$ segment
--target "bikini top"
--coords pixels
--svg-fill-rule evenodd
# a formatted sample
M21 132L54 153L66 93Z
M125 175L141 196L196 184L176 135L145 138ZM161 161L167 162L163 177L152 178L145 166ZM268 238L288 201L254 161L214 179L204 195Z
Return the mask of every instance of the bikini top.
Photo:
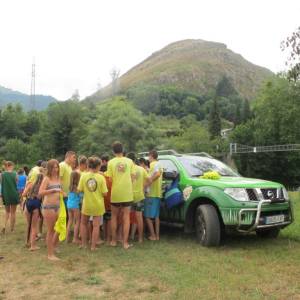
M61 189L61 184L51 184L53 185L48 185L47 190L57 189Z

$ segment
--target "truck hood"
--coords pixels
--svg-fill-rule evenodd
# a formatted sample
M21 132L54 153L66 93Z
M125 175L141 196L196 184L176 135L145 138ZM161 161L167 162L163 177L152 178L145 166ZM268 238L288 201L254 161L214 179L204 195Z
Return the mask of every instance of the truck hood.
M268 181L259 179L240 177L226 177L224 176L217 180L207 179L195 178L191 179L191 184L195 186L212 186L220 188L234 187L247 188L278 188L282 187L282 185L276 182Z

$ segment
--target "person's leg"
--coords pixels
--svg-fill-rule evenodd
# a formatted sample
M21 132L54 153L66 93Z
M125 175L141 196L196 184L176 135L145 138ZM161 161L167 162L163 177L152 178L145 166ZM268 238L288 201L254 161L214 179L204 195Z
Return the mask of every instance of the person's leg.
M11 232L13 232L15 227L16 217L16 213L17 205L11 205L10 208L10 228Z
M136 213L137 226L138 232L138 240L140 243L143 242L143 218L142 213L143 212L139 211L134 212Z
M38 209L35 209L32 213L31 227L30 244L30 251L34 251L40 249L40 248L36 246L36 237L38 229L39 211Z
M154 211L155 221L155 230L156 240L159 240L160 238L160 221L159 217L160 213L160 200L161 199L157 198L155 200L155 207Z
M39 227L39 231L37 235L38 238L41 238L42 237L43 227L43 217L41 213L40 213L38 225Z
M151 218L147 218L146 216L146 223L150 234L148 238L150 240L154 240L152 241L156 240L156 237L154 229L153 223Z
M112 232L111 229L111 220L107 220L106 223L106 240L108 244L110 242L112 238L111 233Z
M57 214L54 210L50 209L44 209L44 213L43 211L45 221L47 228L47 235L46 240L47 244L48 258L50 260L60 260L54 254L54 245L55 233L54 228L57 218Z
M91 242L91 249L92 251L96 249L96 245L99 237L100 219L100 217L98 216L94 216L93 219L93 226Z
M156 240L159 240L160 238L160 221L159 217L156 217L155 220L155 230Z
M66 241L69 242L70 242L70 232L73 224L74 216L74 211L73 209L69 209L68 212L69 219L68 220L67 226Z
M126 207L124 207L122 208L123 214L123 245L124 249L128 249L129 247L128 240L130 224L130 206Z
M80 217L80 213L79 209L74 209L74 222L75 220L74 230L73 243L77 243L76 244L80 243L79 236Z
M111 231L112 235L111 246L116 246L117 244L117 221L119 213L120 208L113 205L111 207Z
M81 239L81 246L85 248L87 247L87 228L89 220L89 216L82 214L81 217L80 229Z
M30 235L29 230L31 230L31 224L30 226L31 219L30 221L31 217L30 214L27 209L26 205L25 204L24 213L26 220L26 225L27 223L26 230L27 228L26 233L26 239L25 243L27 247L30 247L30 244L28 239Z
M2 233L5 233L6 231L7 225L10 215L10 205L5 205L5 212L4 221L4 225L2 231Z

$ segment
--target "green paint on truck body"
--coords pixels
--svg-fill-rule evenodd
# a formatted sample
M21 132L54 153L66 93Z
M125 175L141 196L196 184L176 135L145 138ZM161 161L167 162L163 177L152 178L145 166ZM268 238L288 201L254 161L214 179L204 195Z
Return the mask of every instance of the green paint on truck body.
M238 225L244 225L249 227L254 223L256 215L256 211L245 211L241 218L241 223L239 224L239 214L241 209L256 209L261 196L262 198L262 190L267 190L280 191L284 188L282 184L275 182L258 179L248 178L243 177L236 173L232 176L223 176L219 179L203 179L191 176L188 169L190 165L184 165L183 161L191 161L195 160L200 165L202 160L209 166L210 162L217 163L221 162L207 157L201 158L197 156L181 155L160 155L159 160L165 171L169 171L170 165L180 175L179 186L180 190L183 192L185 200L183 204L175 208L167 209L162 200L161 213L161 219L171 223L173 222L185 224L191 223L190 217L192 219L196 207L202 203L210 203L216 207L220 218L224 226L237 227ZM279 203L263 204L261 209L263 217L284 213L288 219L292 222L292 211L290 201L286 199L286 201ZM255 192L258 199L254 201L239 201L234 199L223 191L227 188L241 188ZM164 184L168 184L170 181L164 179Z

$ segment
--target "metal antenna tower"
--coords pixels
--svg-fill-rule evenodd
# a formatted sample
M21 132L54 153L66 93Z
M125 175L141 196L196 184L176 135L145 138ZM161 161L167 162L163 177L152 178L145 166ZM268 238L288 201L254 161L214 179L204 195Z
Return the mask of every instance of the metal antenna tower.
M30 100L30 108L31 110L35 110L35 80L35 58L33 58L32 69L31 79L31 83Z

